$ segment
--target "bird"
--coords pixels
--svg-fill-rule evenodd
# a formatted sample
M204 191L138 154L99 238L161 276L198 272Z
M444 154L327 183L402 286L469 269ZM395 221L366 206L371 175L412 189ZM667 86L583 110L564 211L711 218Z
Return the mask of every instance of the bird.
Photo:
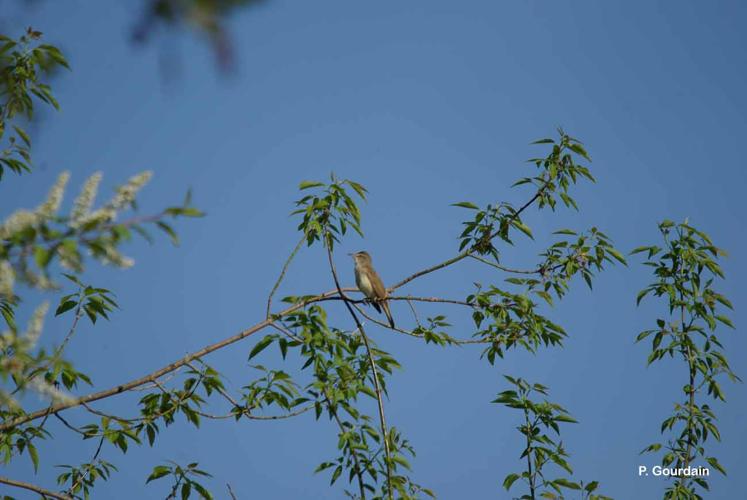
M372 265L372 257L365 251L361 251L350 254L355 262L355 275L356 283L359 289L371 302L374 308L380 313L383 311L389 322L390 327L394 328L395 324L390 311L389 305L387 301L387 291L380 277L374 269Z

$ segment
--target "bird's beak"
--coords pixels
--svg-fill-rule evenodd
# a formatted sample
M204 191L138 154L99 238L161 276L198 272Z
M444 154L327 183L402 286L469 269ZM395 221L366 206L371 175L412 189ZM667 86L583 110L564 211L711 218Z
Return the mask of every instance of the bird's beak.
M346 255L353 257L354 255L354 253L349 253Z

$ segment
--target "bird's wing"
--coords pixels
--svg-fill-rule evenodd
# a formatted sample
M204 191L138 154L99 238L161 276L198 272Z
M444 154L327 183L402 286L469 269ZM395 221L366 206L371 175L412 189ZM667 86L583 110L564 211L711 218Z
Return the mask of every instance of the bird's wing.
M387 296L387 292L385 287L381 279L375 271L371 273L370 280L374 293L376 298L381 299L385 299Z

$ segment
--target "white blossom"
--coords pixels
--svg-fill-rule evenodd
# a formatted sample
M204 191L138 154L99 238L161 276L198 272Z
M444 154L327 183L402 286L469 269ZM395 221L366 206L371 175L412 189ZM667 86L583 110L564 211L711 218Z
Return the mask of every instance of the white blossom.
M34 226L47 219L55 215L58 211L63 198L66 185L69 179L69 172L63 172L58 176L57 180L50 190L46 200L33 211L22 209L11 214L0 226L0 239L8 239L17 233L29 227Z
M49 308L49 302L45 301L35 309L30 320L29 320L26 331L24 336L27 350L33 349L36 345L43 329L44 320Z
M109 204L109 206L115 210L120 210L127 207L133 202L137 193L152 177L152 171L145 171L134 176L124 185L117 188L117 192L115 196Z
M88 178L84 184L79 195L74 201L74 205L71 214L71 226L76 227L80 225L79 221L89 214L95 200L102 177L102 172L96 172Z
M11 214L0 226L0 240L12 238L11 237L15 234L29 227L38 224L39 218L37 214L28 210L22 209Z
M49 383L41 376L35 376L29 382L29 386L41 396L48 397L54 403L70 404L76 401L74 397L58 389L53 385Z
M123 255L115 248L110 246L106 246L105 251L106 255L102 258L102 263L106 265L113 265L117 267L126 269L134 266L134 259Z
M88 224L92 222L100 223L107 222L113 220L116 216L116 211L110 207L107 206L96 210L86 215L75 221L75 226L78 227Z
M11 265L7 260L2 260L4 261L0 261L0 295L11 296L13 295L13 291L15 280L15 273Z
M58 211L63 198L65 189L70 176L69 172L65 171L58 176L57 180L50 190L44 203L37 208L36 212L40 218L47 219L55 215Z
M20 407L13 397L4 390L0 389L0 407L5 407L11 410L16 410L20 409Z

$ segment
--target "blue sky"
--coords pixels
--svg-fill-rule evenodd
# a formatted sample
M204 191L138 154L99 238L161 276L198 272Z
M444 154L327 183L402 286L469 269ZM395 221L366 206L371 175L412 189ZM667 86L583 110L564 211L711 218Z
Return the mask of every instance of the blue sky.
M528 192L508 187L531 170L524 160L543 152L528 142L552 134L559 125L588 145L597 184L582 184L575 190L581 211L533 212L526 217L538 239L505 251L506 263L532 263L553 229L601 227L625 253L636 246L658 242L657 220L688 218L730 253L719 289L734 302L736 331L720 331L735 372L747 376L747 342L743 333L745 228L742 215L747 98L744 92L747 7L741 2L462 2L294 2L274 0L231 20L239 66L229 78L216 72L209 49L195 37L171 35L144 47L132 47L127 36L138 12L127 2L45 2L28 11L15 8L4 29L31 24L67 53L73 69L53 81L63 111L43 114L34 131L35 174L4 179L0 187L0 215L20 206L35 206L61 170L71 170L73 191L92 171L105 171L104 193L139 170L152 169L156 175L139 200L143 212L179 202L188 188L208 217L179 225L183 244L173 249L164 238L152 247L141 241L126 248L138 264L129 272L90 266L87 281L113 289L122 308L108 323L81 327L67 354L103 388L141 376L194 350L238 332L263 318L266 296L298 236L290 213L300 180L326 178L330 172L363 183L371 193L362 211L365 240L352 236L343 242L336 261L346 284L353 284L352 266L343 252L368 249L387 284L456 253L463 211L449 204L468 199L480 205L498 201L523 202ZM649 344L634 345L636 333L653 325L666 306L655 300L635 308L635 296L651 279L636 257L628 267L612 267L598 277L592 293L580 281L548 314L570 333L564 348L542 349L535 355L515 351L492 367L480 359L477 347L442 349L371 327L370 335L405 366L391 378L387 417L417 448L413 477L443 498L510 498L500 485L506 473L522 470L517 414L489 402L504 388L503 373L550 385L551 399L565 406L581 423L563 428L563 439L578 479L601 481L600 491L616 498L656 498L666 486L663 479L637 477L637 466L658 464L658 457L639 457L638 451L659 438L658 430L686 381L686 367L670 360L645 368ZM102 454L121 471L96 490L96 498L163 498L166 484L143 485L151 468L164 460L195 461L216 476L209 484L221 499L229 482L240 498L339 498L341 487L328 488L328 475L311 473L318 463L336 455L334 427L305 415L285 422L205 422L199 431L180 422L162 433L156 448L134 448L125 456L109 447ZM714 404L724 442L708 444L731 474L712 478L713 498L737 498L740 472L747 467L744 386L725 383L728 404ZM56 428L58 438L42 446L42 468L36 477L26 460L12 463L2 474L54 487L55 464L85 462L96 445ZM463 297L472 291L472 282L501 283L504 276L469 262L409 284L411 294ZM322 253L313 248L300 254L279 294L313 293L333 287ZM237 390L254 376L245 359L257 336L207 358ZM443 312L453 321L452 335L468 338L471 325L465 311L423 307L423 315ZM56 345L69 328L69 317L49 320L43 339ZM176 55L182 60L179 78L166 81L159 72L159 58ZM132 413L132 397L101 402L100 409ZM414 323L406 306L393 304L393 314L404 327ZM340 326L351 327L343 310L329 307ZM269 353L260 362L280 368L281 362ZM71 410L69 419L85 424L85 414Z

